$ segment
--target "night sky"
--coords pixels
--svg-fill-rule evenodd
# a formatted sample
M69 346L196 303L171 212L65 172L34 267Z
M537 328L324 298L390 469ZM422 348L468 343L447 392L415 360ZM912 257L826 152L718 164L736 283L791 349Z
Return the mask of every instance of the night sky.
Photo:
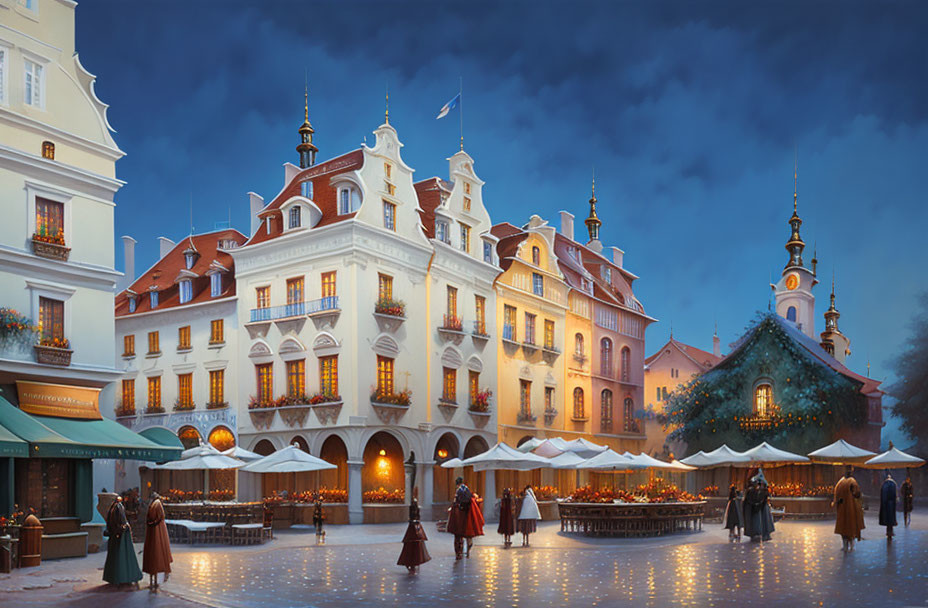
M117 176L128 183L117 195L116 234L136 237L138 273L156 260L158 235L178 240L190 231L190 200L197 232L229 219L241 231L248 231L248 190L271 199L282 187L284 161L296 162L297 128L302 121L304 73L310 81L310 114L321 161L358 147L383 120L385 87L389 86L391 121L405 145L404 158L419 178L447 175L447 158L458 149L459 125L457 111L438 122L434 117L464 82L464 147L474 158L492 220L522 224L535 212L558 226L557 211L567 208L581 220L588 212L591 170L595 167L604 243L625 249L625 266L641 277L634 287L647 312L661 321L647 331L648 355L666 341L672 321L675 338L709 350L715 321L724 345L734 341L759 310L767 310L771 275L775 281L787 260L788 218L792 210L794 154L799 156L799 208L809 261L814 243L818 249L817 330L821 332L832 270L836 277L841 330L852 339L851 368L891 381L890 363L905 338L918 293L926 289L928 190L928 2L656 2L627 3L335 2L135 2L95 0L80 3L77 12L77 48L84 66L97 76L96 93L107 104L117 143L128 155L117 163Z

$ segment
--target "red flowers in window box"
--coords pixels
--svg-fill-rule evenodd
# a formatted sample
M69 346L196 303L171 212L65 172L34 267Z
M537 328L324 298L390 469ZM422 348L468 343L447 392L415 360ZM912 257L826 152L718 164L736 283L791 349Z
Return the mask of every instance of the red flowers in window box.
M405 304L403 301L386 298L379 298L375 304L375 313L398 317L405 317Z
M363 502L377 504L402 504L405 499L405 493L403 489L398 489L389 491L382 487L381 488L363 493Z
M66 245L63 233L63 229L60 229L56 232L47 232L44 230L38 231L32 235L32 240L36 242L53 244L62 246Z
M471 401L470 408L471 411L480 412L488 412L490 405L490 400L492 396L492 391L488 389L484 389L484 390L477 392L473 397Z
M412 391L408 389L395 393L389 394L378 389L375 389L371 395L371 401L375 403L379 403L391 405L409 406L411 402L411 395Z

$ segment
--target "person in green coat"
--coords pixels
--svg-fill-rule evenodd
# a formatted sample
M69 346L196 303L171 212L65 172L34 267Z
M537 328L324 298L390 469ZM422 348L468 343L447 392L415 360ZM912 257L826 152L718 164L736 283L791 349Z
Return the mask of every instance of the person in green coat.
M118 586L132 584L138 585L143 576L134 550L130 528L123 503L121 497L117 497L109 509L106 519L106 531L108 538L107 555L103 571L103 580L110 584Z

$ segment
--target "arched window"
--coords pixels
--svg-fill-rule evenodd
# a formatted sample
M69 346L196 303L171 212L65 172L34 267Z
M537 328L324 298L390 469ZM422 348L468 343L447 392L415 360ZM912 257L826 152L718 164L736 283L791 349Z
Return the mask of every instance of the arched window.
M628 432L638 432L638 427L637 422L634 418L634 404L631 397L627 396L624 401L623 408L624 429Z
M611 391L607 389L604 389L601 394L601 427L603 431L611 431L613 418L613 395Z
M630 382L630 349L627 347L623 347L621 351L621 382Z
M580 419L584 418L584 393L581 387L576 387L573 392L573 418Z
M540 249L536 246L532 246L532 263L537 266L541 265L540 264Z
M575 333L575 356L582 357L584 353L584 338L582 333Z
M601 375L611 377L613 372L612 371L613 366L612 359L612 343L611 339L605 337L601 339L600 350Z
M754 414L759 417L768 417L771 413L771 407L773 402L772 393L772 386L768 383L761 383L756 386L754 397Z
M797 311L795 307L794 306L790 306L787 310L787 320L791 321L792 322L796 322L797 320Z
M294 206L289 209L289 229L299 228L301 225L301 208L298 204Z
M55 143L48 141L43 141L42 146L42 157L46 159L53 160L55 159Z

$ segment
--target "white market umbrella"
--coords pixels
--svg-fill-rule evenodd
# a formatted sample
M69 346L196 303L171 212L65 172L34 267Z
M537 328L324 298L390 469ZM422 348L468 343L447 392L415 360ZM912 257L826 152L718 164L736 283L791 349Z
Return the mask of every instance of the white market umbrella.
M642 453L636 455L626 452L623 455L629 458L634 462L641 464L642 468L666 470L674 470L674 466L667 462L662 461L652 457L648 454Z
M487 451L462 461L462 466L473 466L475 471L496 470L531 470L548 466L549 460L531 453L524 453L503 443L497 443Z
M585 462L585 459L573 452L568 451L549 459L549 467L556 469L576 469L578 464Z
M763 441L760 445L746 451L742 455L748 457L748 463L742 466L771 466L793 464L805 464L810 462L808 457L796 454L783 450L778 449Z
M566 451L574 452L584 458L591 458L609 449L608 446L599 445L582 438L577 439L566 442Z
M641 470L646 468L643 464L635 462L627 456L609 449L599 454L582 462L577 464L574 468L581 469L597 470L626 471Z
M184 451L181 459L154 466L151 468L163 470L200 470L233 469L246 465L242 461L222 454L212 446L207 444Z
M530 452L536 455L549 459L564 453L566 451L558 448L551 440L545 440Z
M295 446L290 445L256 461L242 467L242 471L257 473L287 473L310 472L324 470L336 469L337 466L309 454Z
M525 453L530 452L546 441L545 439L533 437L524 442L514 449L520 452Z
M245 449L238 446L233 447L220 453L224 455L241 460L245 462L251 462L262 459L263 456L254 452Z
M863 465L868 468L890 469L895 468L913 468L921 466L925 464L925 460L905 453L893 447L887 451L866 461Z
M701 450L690 456L684 458L678 461L685 465L700 468L705 468L713 466L717 466L712 458L708 457L706 453Z
M463 466L461 459L456 457L448 460L439 465L443 468L458 468Z
M722 446L705 454L705 456L715 463L711 466L735 466L743 464L747 464L751 462L750 457L743 452L739 452L730 448L725 443Z
M829 445L809 453L809 456L813 462L821 462L831 464L850 464L863 462L876 456L875 453L855 446L842 439L840 439Z
M697 467L688 465L679 460L675 459L669 463L673 468L672 470L683 472L687 472L692 471L697 469Z

